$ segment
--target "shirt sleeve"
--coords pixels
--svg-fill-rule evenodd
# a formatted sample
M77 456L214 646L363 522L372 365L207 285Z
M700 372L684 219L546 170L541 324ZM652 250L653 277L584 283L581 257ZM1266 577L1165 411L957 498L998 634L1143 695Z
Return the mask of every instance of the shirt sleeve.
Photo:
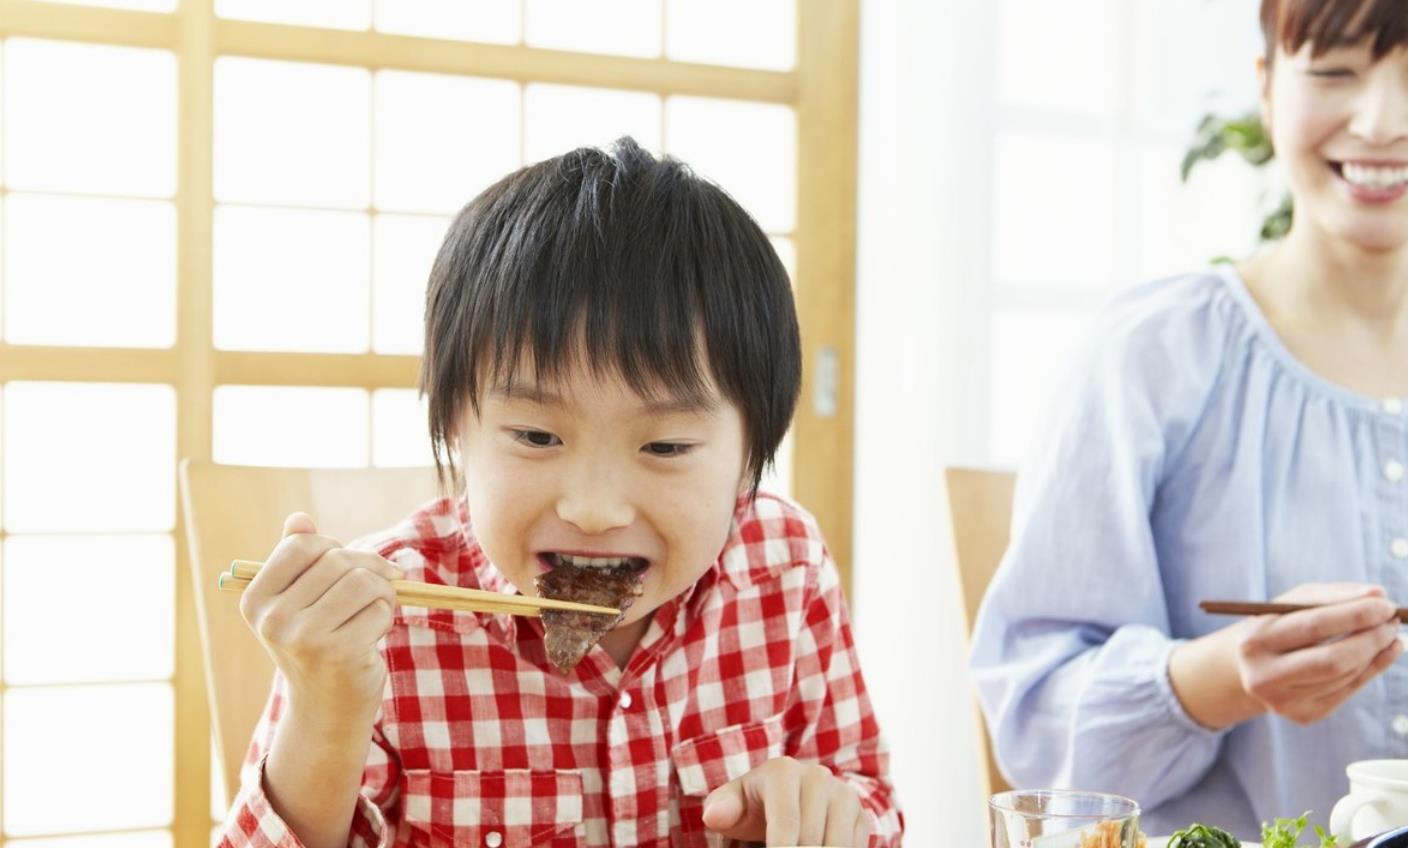
M270 697L255 732L241 771L241 788L223 825L219 848L303 848L303 843L275 811L263 787L265 763L286 701L286 683L281 674L276 673ZM399 819L399 762L383 732L380 712L374 725L361 787L350 825L348 848L388 848L394 842L394 828Z
M870 848L898 848L905 824L889 779L889 754L883 740L861 674L845 604L834 564L828 554L819 568L816 589L805 605L796 650L796 680L787 712L789 727L801 726L801 731L789 734L789 757L823 764L854 788L871 823Z
M1019 475L1009 548L984 600L974 629L970 666L1002 772L1015 786L1099 789L1121 792L1151 809L1190 790L1218 759L1222 735L1201 727L1187 715L1168 681L1168 657L1179 641L1172 639L1154 529L1159 485L1198 422L1224 352L1219 338L1196 320L1179 322L1163 312L1154 318L1126 308L1109 314L1048 421L1047 437ZM1139 752L1158 751L1157 764Z

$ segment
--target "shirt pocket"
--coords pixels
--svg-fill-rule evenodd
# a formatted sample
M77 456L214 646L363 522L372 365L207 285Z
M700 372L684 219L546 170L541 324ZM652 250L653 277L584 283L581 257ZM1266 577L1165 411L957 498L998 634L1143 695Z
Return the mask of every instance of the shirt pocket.
M521 846L584 846L582 773L575 770L545 771L520 770L439 772L427 770L406 770L403 815L405 826L412 831L411 845L484 846L488 848L517 848Z
M729 726L714 733L679 742L670 753L678 787L679 826L674 831L672 844L681 848L693 848L726 844L706 830L702 822L703 802L709 793L728 782L738 778L769 760L784 756L786 733L783 716L779 714L758 722Z

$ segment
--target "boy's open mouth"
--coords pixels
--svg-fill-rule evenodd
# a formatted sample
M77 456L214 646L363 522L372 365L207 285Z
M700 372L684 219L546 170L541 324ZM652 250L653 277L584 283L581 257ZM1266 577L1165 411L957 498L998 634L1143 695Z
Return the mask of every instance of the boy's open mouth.
M542 614L547 655L550 662L564 673L576 666L598 641L624 618L625 612L644 591L642 576L649 562L640 557L587 557L549 552L539 554L539 560L549 568L534 578L535 586L542 597L617 608L622 612L614 617L603 614L545 610Z
M539 561L547 570L566 565L581 568L587 568L615 570L619 569L634 573L642 572L649 564L648 560L640 557L627 556L613 557L588 557L552 552L543 552L538 554Z

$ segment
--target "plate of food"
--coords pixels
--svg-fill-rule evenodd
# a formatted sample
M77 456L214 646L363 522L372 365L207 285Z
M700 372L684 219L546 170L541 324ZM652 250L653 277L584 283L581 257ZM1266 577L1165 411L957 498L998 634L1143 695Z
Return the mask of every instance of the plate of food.
M1241 841L1234 835L1215 826L1202 823L1194 823L1168 837L1148 838L1147 848L1264 848L1333 848L1337 844L1318 825L1314 826L1307 833L1308 817L1307 813L1295 818L1277 818L1271 823L1262 823L1261 842Z
M1149 837L1148 848L1169 848L1169 840L1174 837ZM1243 848L1262 848L1261 842L1229 842L1229 845L1239 845ZM1217 842L1194 842L1194 845L1217 845Z
M1337 842L1317 826L1308 834L1302 834L1306 824L1306 815L1295 819L1277 819L1274 824L1262 826L1262 843L1240 842L1232 835L1213 827L1202 825L1194 825L1170 837L1148 838L1146 848L1250 848L1408 848L1408 826L1368 837L1349 845Z

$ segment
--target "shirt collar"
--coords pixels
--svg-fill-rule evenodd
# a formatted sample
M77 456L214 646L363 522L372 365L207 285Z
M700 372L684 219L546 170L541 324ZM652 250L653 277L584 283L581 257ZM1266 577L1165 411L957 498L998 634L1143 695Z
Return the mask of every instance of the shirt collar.
M735 589L742 589L770 581L778 576L784 569L805 556L805 552L795 550L795 534L786 522L797 520L795 516L779 508L779 501L770 496L750 497L745 495L738 499L729 532L715 567L723 578Z

